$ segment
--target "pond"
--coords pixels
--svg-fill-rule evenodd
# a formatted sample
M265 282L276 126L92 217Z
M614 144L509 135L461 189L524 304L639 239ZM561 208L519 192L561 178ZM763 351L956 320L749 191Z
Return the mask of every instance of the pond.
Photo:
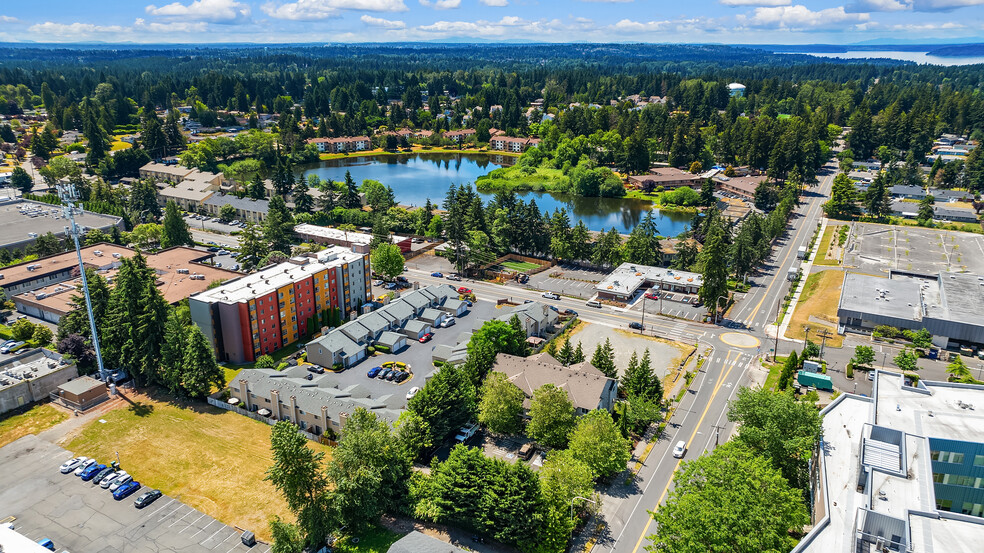
M477 178L499 167L511 164L514 158L492 154L439 154L416 153L399 155L369 156L352 156L299 167L299 175L306 179L309 174L315 174L324 179L343 181L346 171L350 171L354 180L359 183L366 179L377 180L393 189L398 203L408 206L422 206L429 198L437 207L442 203L450 186L475 182ZM516 194L526 202L534 198L541 211L552 212L556 209L566 209L573 224L582 220L590 230L600 231L615 227L619 232L629 233L651 208L651 203L645 200L610 198L587 198L538 192L524 192ZM683 213L662 213L656 212L657 229L664 236L675 236L685 230L693 216ZM479 193L486 202L494 195Z

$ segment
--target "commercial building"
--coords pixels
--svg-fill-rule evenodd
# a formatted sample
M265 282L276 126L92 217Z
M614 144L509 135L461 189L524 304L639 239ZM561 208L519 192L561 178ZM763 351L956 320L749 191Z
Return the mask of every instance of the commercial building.
M618 384L616 380L607 377L587 361L566 367L547 353L543 352L525 358L502 353L497 354L492 370L504 374L508 380L521 389L526 397L524 405L527 409L535 391L546 384L551 384L565 391L574 406L576 415L582 415L592 410L599 409L612 410L617 396Z
M58 386L50 395L52 401L65 407L83 412L109 399L109 393L107 384L89 376L83 376Z
M702 285L702 275L673 269L640 265L628 263L623 263L606 276L595 288L599 298L607 300L626 301L632 298L641 288L657 288L661 290L691 294L696 294Z
M191 296L190 305L192 319L210 340L219 360L237 363L251 362L261 355L278 350L321 328L333 312L343 319L358 311L363 304L370 300L371 286L369 281L370 267L369 255L335 247L316 253L314 258L300 257L233 280L222 286Z
M77 365L65 361L60 354L44 349L35 349L4 359L0 364L0 414L47 398L58 386L78 377Z
M727 177L723 175L719 175L714 178L715 184L715 189L721 193L734 195L748 200L753 199L755 190L761 182L769 180L764 176Z
M895 551L918 553L979 551L984 540L984 440L984 429L975 410L984 404L983 386L920 380L916 385L897 373L877 371L872 397L843 394L823 410L822 438L811 463L812 528L794 549L792 553L842 553Z
M903 329L917 330L925 328L933 335L933 344L946 348L950 340L971 344L984 344L984 276L968 273L941 272L935 275L919 275L893 272L889 279L854 273L846 273L838 308L839 330L869 332L880 324Z
M301 224L294 227L294 232L303 240L323 244L331 244L345 247L361 253L370 253L369 246L372 240L372 235L367 233L347 231L336 228L326 227L309 224ZM398 246L403 254L410 251L412 246L412 238L392 235L391 239L392 243Z
M56 324L72 307L72 296L76 295L81 283L78 271L78 258L74 250L0 269L0 283L9 298L13 300L18 311ZM238 277L239 273L218 268L202 263L213 255L208 252L186 247L173 247L155 253L143 254L149 267L155 271L157 277L156 285L168 302L174 304L196 293L204 291L212 283ZM111 282L124 258L132 257L137 252L133 249L113 244L102 243L81 249L85 267L98 271Z
M39 236L50 232L60 239L66 238L65 229L69 223L64 216L62 207L34 201L18 199L0 199L0 249L12 250L23 250L34 244ZM125 227L121 217L100 214L87 211L75 216L76 223L85 231L96 229L109 234L115 226L122 231Z
M304 367L296 366L282 371L263 368L242 371L229 383L230 399L227 405L266 417L270 422L281 420L293 422L302 430L318 438L322 436L334 437L342 434L345 423L357 408L363 408L390 423L394 423L398 418L406 401L400 390L394 389L394 393L375 398L362 386L354 385L339 389L333 385L331 374L314 375L311 380L306 379L308 373Z
M701 178L697 175L672 167L660 167L662 168L651 169L649 173L641 175L634 175L627 178L629 184L640 189L649 191L661 188L664 190L670 190L686 186L693 188L699 188L701 183Z
M188 168L178 165L151 162L141 167L138 174L140 178L148 178L157 181L166 181L176 184L198 170Z
M743 97L746 89L745 85L735 82L728 85L729 92L729 96L734 97Z

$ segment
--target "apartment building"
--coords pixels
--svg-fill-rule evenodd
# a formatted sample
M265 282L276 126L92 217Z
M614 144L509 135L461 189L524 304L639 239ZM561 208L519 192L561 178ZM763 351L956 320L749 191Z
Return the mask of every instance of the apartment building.
M474 135L476 131L473 129L461 129L463 130L445 132L443 136L447 139L455 143L459 143L466 139L470 136Z
M361 151L371 149L370 137L366 136L360 136L356 137L318 138L308 140L308 143L315 144L319 152L330 153L339 153Z
M193 173L197 172L197 170L177 165L171 165L162 163L152 162L146 164L139 169L139 177L152 179L156 181L165 181L177 184Z
M308 257L298 257L229 282L224 285L190 297L190 308L193 322L199 326L210 340L219 359L236 363L251 362L261 355L273 352L297 341L325 325L332 311L345 320L369 300L371 291L369 254L362 254L340 247L333 247Z
M697 188L701 185L701 180L699 176L673 167L662 167L651 170L648 174L630 176L627 180L629 184L637 188L648 191L654 190L658 188L665 190L670 190L686 186L693 188Z
M537 146L541 140L533 138L523 138L503 136L493 136L489 141L490 149L515 153L520 153L531 147Z

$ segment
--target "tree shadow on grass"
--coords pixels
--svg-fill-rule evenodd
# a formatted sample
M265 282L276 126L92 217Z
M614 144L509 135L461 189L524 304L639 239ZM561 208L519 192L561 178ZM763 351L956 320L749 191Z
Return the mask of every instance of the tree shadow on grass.
M151 404L138 401L134 401L124 395L120 394L120 397L129 404L128 410L139 417L146 417L150 415L154 412L154 406Z

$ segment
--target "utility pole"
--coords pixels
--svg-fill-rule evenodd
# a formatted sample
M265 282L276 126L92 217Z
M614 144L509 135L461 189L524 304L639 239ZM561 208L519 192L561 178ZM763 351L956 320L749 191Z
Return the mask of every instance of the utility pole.
M646 304L646 297L644 294L643 298L642 311L642 316L640 334L644 333L645 328L645 324Z
M818 333L822 340L820 351L820 358L822 361L824 351L825 343L826 339L830 336L828 329L822 329L820 333Z
M711 427L715 429L715 446L716 448L719 444L719 440L720 432L724 427L720 425L711 425L713 426Z
M100 349L97 326L94 318L84 263L82 258L79 238L80 230L75 220L75 213L81 213L82 209L75 206L78 196L73 184L69 184L58 186L60 199L64 202L64 214L71 225L65 227L66 233L72 237L77 254L84 297L92 335L92 341L96 357L100 380L109 383L110 375L104 365Z
M774 349L773 362L777 361L779 339L780 323L780 315L781 307L784 298L780 298L777 302L777 311L776 328L775 345Z

